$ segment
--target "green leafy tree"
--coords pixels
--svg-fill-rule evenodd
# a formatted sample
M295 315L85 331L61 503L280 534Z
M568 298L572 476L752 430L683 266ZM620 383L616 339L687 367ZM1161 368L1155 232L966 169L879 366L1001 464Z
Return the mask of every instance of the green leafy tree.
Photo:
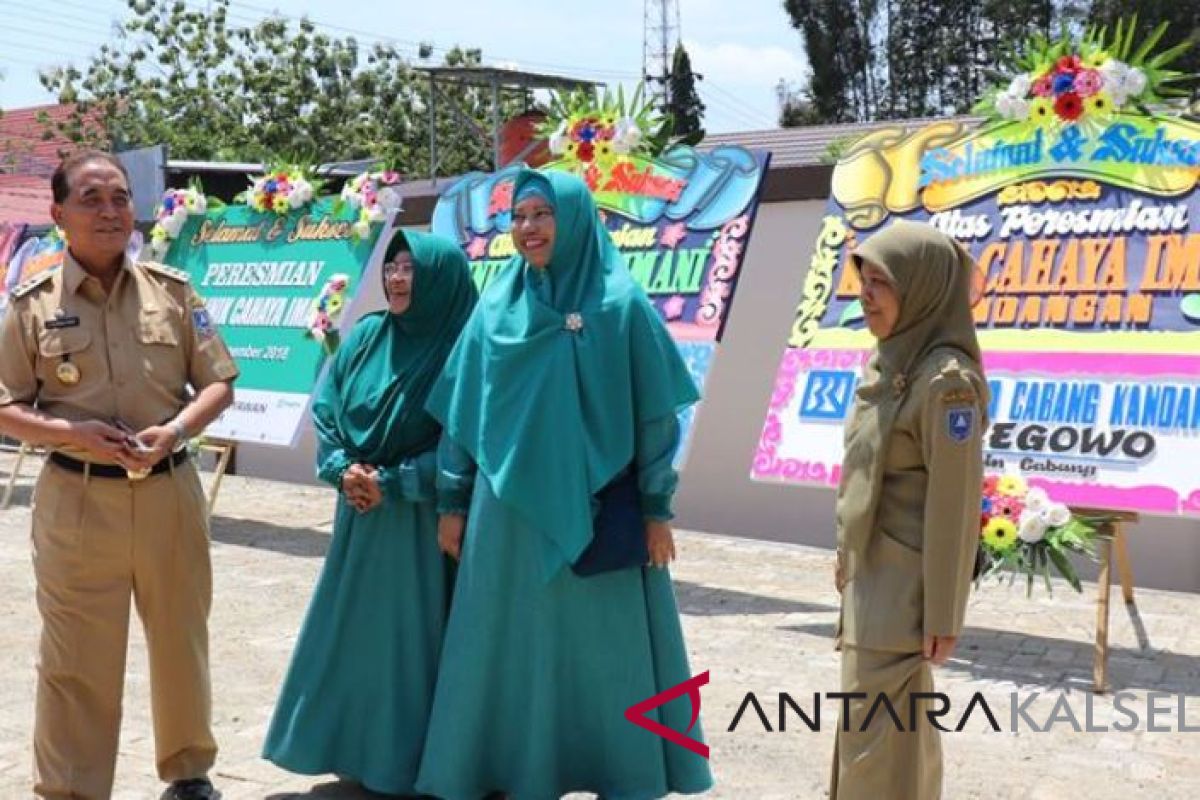
M393 45L363 45L353 37L332 36L307 19L266 18L254 25L237 28L229 20L229 0L215 0L208 12L198 11L177 0L128 0L129 13L115 42L103 46L84 69L66 66L43 73L41 83L64 103L75 105L72 115L60 124L43 119L48 131L78 143L126 148L165 143L173 158L246 161L289 160L324 161L379 158L412 175L429 170L429 83ZM491 147L439 113L438 129L439 175L490 168ZM461 108L463 115L484 130L490 117L490 98L478 89L454 87L440 101ZM445 56L446 65L469 66L480 64L480 51L455 48ZM427 58L433 49L423 46L420 55Z
M781 104L783 124L866 121L967 113L985 90L993 69L1011 60L1013 46L1036 34L1054 35L1064 26L1081 31L1089 7L1084 0L801 0L784 0L783 5L792 26L801 34L811 74L807 88L790 91Z
M690 58L681 42L674 51L671 72L668 83L667 113L672 121L672 132L681 142L692 145L698 144L704 137L703 118L705 107L696 89L697 76L692 69Z

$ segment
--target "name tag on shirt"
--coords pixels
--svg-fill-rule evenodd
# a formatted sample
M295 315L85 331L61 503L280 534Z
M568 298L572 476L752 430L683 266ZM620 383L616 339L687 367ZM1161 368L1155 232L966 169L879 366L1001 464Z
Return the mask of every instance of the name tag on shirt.
M80 318L77 316L64 316L51 319L45 321L44 326L45 330L53 330L77 327L80 325Z

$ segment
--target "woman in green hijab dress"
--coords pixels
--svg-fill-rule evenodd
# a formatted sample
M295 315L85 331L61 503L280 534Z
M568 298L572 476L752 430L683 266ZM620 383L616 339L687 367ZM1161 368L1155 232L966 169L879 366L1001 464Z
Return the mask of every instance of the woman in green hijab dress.
M382 271L388 310L365 315L342 342L313 406L313 422L318 441L317 477L339 489L331 544L299 637L266 740L263 757L290 771L312 775L333 773L385 794L412 794L425 735L452 585L453 567L437 547L435 497L436 450L442 427L424 411L425 401L475 303L476 294L463 253L451 240L415 232L397 232L388 246Z
M842 597L839 643L842 653L841 690L864 695L849 702L847 718L838 725L830 794L832 800L935 800L941 796L942 758L938 731L924 713L935 706L913 695L933 691L931 667L949 659L961 631L978 543L982 469L982 434L986 427L987 391L971 309L971 286L977 270L969 255L954 240L925 224L901 221L870 237L850 258L862 281L862 300L868 328L878 341L857 393L855 407L846 429L842 476L837 499L838 551L836 582Z
M585 183L571 175L523 170L514 185L513 235L518 254L485 291L427 405L446 430L439 453L439 537L444 549L461 560L418 789L448 800L476 800L494 792L517 800L548 800L573 791L590 791L612 800L634 800L705 791L712 781L705 758L626 720L626 709L691 677L667 564L675 555L669 521L677 477L671 461L680 437L676 413L699 399L694 384L655 310L632 279L605 228ZM592 540L596 493L632 468L637 476L632 510L635 534L646 539L649 561L584 577L574 570ZM703 742L686 695L646 714L651 719Z

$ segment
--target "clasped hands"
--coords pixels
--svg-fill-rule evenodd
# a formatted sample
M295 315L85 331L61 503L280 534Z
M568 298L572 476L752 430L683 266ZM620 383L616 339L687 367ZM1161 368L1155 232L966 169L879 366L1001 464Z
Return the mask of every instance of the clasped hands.
M374 466L355 463L348 468L343 475L341 488L344 495L357 512L364 513L372 510L382 502L383 496L379 481L378 469Z

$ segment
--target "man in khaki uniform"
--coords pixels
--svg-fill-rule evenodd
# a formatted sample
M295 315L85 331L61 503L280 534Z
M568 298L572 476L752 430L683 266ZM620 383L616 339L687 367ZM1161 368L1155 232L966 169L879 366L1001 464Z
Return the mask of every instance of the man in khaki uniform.
M34 492L33 557L43 627L39 655L34 742L36 795L46 798L103 800L111 794L119 732L131 593L144 625L149 656L157 769L175 800L202 800L217 796L206 776L217 754L210 726L207 618L212 597L206 502L185 445L232 402L236 367L184 273L153 263L134 263L125 254L134 223L127 176L117 158L94 150L64 160L52 178L53 218L66 234L68 249L61 269L39 275L12 292L11 305L0 326L0 432L52 450Z
M924 715L937 707L919 695L934 691L932 667L943 664L953 652L962 629L978 542L987 393L968 291L975 264L955 242L928 225L900 221L869 238L851 257L863 280L862 298L867 326L879 341L856 397L855 410L847 426L837 512L839 550L836 583L843 596L837 643L842 651L841 692L862 694L849 702L837 731L830 800L937 800L942 794L942 754L938 731Z

